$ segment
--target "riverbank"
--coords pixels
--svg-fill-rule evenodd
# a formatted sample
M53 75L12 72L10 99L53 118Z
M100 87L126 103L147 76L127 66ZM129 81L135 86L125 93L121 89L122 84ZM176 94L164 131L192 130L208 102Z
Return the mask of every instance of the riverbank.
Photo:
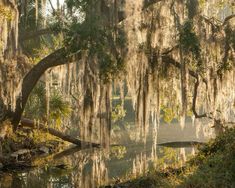
M29 128L21 128L14 133L11 128L7 128L9 129L1 145L2 146L1 150L0 163L0 171L6 171L19 170L27 168L31 168L35 166L38 166L37 162L39 158L45 157L57 152L66 147L67 144L62 140L46 132L43 132L37 129L33 130Z
M202 188L206 187L215 188L221 187L226 188L235 187L235 128L227 129L227 130L216 138L211 140L206 144L198 148L197 154L186 163L185 167L181 168L175 168L167 167L169 168L154 171L154 170L143 176L132 179L129 175L130 179L126 179L121 182L117 182L111 186L107 186L105 187L128 188L143 188L160 187L167 188L174 187L191 188L198 187Z

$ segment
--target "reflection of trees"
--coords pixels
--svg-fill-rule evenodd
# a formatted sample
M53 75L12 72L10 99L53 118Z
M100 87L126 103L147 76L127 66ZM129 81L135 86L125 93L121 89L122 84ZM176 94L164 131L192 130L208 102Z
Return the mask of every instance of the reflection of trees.
M135 159L133 161L133 167L132 171L133 175L137 176L143 174L145 174L147 172L148 168L148 162L149 158L148 160L146 153L141 153L138 155L136 155Z
M105 160L109 157L108 153L104 150L92 149L83 150L76 152L75 148L74 151L75 153L71 154L71 151L63 152L59 154L54 156L54 160L51 165L47 165L42 168L36 168L30 171L24 172L19 172L11 174L5 174L2 178L0 177L1 182L0 187L14 187L21 188L19 187L32 188L48 188L53 187L57 188L66 187L72 187L93 188L108 182L108 171L106 167ZM68 152L71 155L67 156ZM2 181L3 179L8 181Z
M168 167L172 167L176 168L184 166L187 159L190 155L194 155L195 153L195 148L192 147L188 148L184 148L186 147L179 148L163 147L159 146L157 149L157 154L154 158L151 151L151 155L146 151L136 155L133 159L132 172L133 175L136 176L142 175L147 173L151 167L154 167L154 169L164 169Z
M104 161L107 157L108 156L105 150L97 150L93 149L95 150L83 150L74 154L66 159L67 164L71 166L73 170L71 174L71 181L72 187L76 187L89 188L97 187L97 185L101 185L107 182L108 178L108 172Z
M75 187L82 187L83 181L83 177L84 173L83 171L85 166L88 162L88 156L85 151L84 153L81 152L77 152L79 153L76 153L67 159L70 164L73 168L74 169L71 174L71 182L74 188Z
M20 185L18 187L61 187L65 186L72 187L93 188L107 183L108 181L108 175L114 177L117 173L113 173L112 169L124 168L120 164L124 165L125 172L131 172L135 175L145 174L153 166L157 169L163 167L171 166L181 161L185 161L188 154L195 152L191 149L166 149L168 150L160 154L160 146L156 146L157 134L161 128L164 130L163 126L157 127L157 118L152 130L150 126L150 129L148 139L146 145L143 143L134 143L134 139L127 145L127 151L123 148L119 146L111 147L109 152L105 150L97 149L89 149L73 148L52 156L52 164L40 169L35 169L29 172L13 174L12 178L8 178L12 187L17 187L14 185ZM194 133L193 137L194 137L200 140L205 137L204 130L201 128L203 123L196 119L195 124L189 127L187 125L184 130L179 130L180 132L185 131L187 132L190 127ZM131 127L128 127L129 133L134 134L135 130ZM180 133L174 132L179 137ZM112 161L108 159L110 154ZM125 175L120 173L119 173L118 176ZM111 169L108 173L108 166ZM170 135L168 134L168 140Z
M53 156L53 160L52 164L39 169L35 169L31 171L22 173L22 172L14 173L16 174L6 176L4 179L9 180L3 184L10 184L10 187L43 188L51 187L55 188L66 187L92 188L109 183L108 182L108 173L112 175L112 172L108 172L108 167L113 169L117 169L121 168L119 159L112 159L117 166L112 166L114 164L109 164L110 160L108 151L99 149L89 149L77 151L76 147ZM153 157L151 147L147 146L139 146L141 151L137 150L138 148L129 149L122 160L124 165L126 166L126 172L129 171L136 176L146 174L153 165L157 169L169 166L175 166L179 165L179 161L186 160L187 155L195 152L190 148L185 149L161 147L157 146L157 153L156 157ZM131 165L127 165L128 162ZM125 174L119 174L120 176Z
M105 155L105 151L103 150L87 150L86 152L82 151L73 155L73 156L69 158L70 162L74 169L71 175L71 180L73 187L82 187L86 188L95 187L98 185L102 185L102 184L107 182L108 177L106 176L108 175L106 166L104 161L107 155Z

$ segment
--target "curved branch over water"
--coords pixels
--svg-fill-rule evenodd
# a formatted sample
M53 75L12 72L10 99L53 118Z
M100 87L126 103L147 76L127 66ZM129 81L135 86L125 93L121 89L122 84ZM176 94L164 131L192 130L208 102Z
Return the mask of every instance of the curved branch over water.
M49 68L61 65L72 62L72 57L67 55L67 52L65 48L62 48L55 51L46 57L44 58L30 70L24 78L23 80L21 92L21 96L17 99L15 112L13 112L13 118L12 123L14 127L14 129L16 129L19 123L26 104L29 96L34 87L40 78L44 73ZM78 56L82 55L79 52Z

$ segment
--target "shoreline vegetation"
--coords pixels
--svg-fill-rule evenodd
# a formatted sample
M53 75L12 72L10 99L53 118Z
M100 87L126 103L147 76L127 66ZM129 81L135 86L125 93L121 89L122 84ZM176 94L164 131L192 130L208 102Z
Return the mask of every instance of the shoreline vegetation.
M204 144L198 146L198 153L186 162L185 166L177 168L169 166L164 169L152 170L145 174L137 177L128 176L122 180L117 180L113 185L103 186L106 188L110 187L119 188L153 188L157 187L168 188L176 187L181 188L202 188L231 188L235 187L235 128L227 128L225 132L215 138Z
M74 137L65 134L52 128L44 128L42 124L34 125L33 121L24 118L24 126L22 126L16 131L18 132L13 132L12 129L8 129L1 147L2 156L0 156L0 174L6 172L29 169L36 167L40 167L46 164L55 158L58 158L58 156L63 157L84 148L89 148L93 147L98 148L99 144L84 142Z

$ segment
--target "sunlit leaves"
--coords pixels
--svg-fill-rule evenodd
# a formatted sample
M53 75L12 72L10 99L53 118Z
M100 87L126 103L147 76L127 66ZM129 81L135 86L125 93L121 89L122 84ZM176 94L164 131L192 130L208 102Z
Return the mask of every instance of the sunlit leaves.
M71 109L68 103L64 100L62 94L61 96L58 92L54 92L53 94L52 92L52 95L50 99L50 118L53 119L61 119L59 118L64 117L69 116L69 115L71 111Z
M167 123L171 123L174 118L176 118L176 115L172 108L169 108L164 106L162 107L163 115L163 120Z
M127 151L126 152L126 147L124 146L115 146L113 147L112 147L110 152L112 157L114 157L118 159L120 159L124 158L125 155Z
M113 109L112 114L112 121L115 122L119 120L124 118L126 115L126 109L125 111L121 105L118 105Z
M25 116L28 117L36 119L45 120L46 114L46 95L45 84L40 82L34 89L31 94L27 103L25 111ZM69 116L71 110L70 106L59 92L55 90L51 92L50 101L50 106L49 121L55 121L57 125L58 124L61 124L62 118Z
M13 13L10 9L10 8L5 7L1 5L0 6L0 19L3 18L10 20L13 18Z
M178 159L178 155L177 155L179 151L175 149L171 148L163 147L164 148L160 148L160 153L162 156L162 157L158 159L157 164L160 168L163 168L167 165L174 165L176 166L179 161Z

